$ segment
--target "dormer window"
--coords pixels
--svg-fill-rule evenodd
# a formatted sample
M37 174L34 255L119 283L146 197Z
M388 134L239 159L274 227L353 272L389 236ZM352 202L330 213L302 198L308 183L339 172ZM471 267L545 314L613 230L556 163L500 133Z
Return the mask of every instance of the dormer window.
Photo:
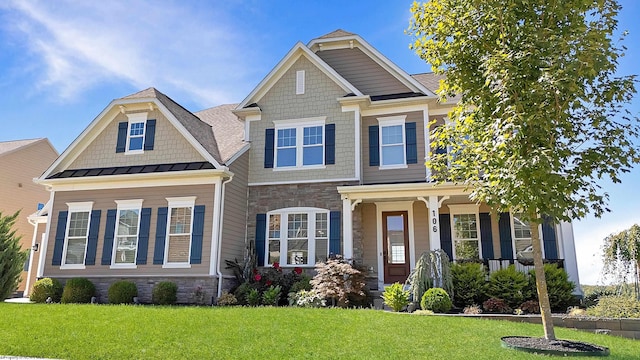
M155 134L156 120L152 119L147 119L147 112L137 113L126 114L128 121L123 121L118 124L118 131L116 153L135 154L141 154L145 151L153 150L155 138Z
M145 122L130 122L129 125L128 151L134 151L143 149L144 138L144 134Z

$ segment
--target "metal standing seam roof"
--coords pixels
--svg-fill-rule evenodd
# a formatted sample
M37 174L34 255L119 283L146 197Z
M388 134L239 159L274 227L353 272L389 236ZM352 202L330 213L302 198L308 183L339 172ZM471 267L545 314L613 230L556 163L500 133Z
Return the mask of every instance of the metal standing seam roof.
M209 162L190 162L188 163L156 164L150 165L141 165L99 168L65 170L52 175L46 178L49 179L74 178L83 177L93 177L113 175L134 174L171 172L178 171L187 171L211 169L215 169L214 165Z

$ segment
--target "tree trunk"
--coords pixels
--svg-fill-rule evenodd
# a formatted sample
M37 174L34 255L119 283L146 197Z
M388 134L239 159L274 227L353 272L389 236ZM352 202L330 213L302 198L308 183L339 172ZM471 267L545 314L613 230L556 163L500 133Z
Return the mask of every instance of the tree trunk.
M537 291L541 314L542 322L546 339L550 340L554 340L556 339L554 331L553 322L550 305L546 281L542 256L542 250L540 240L539 228L537 224L531 223L531 232L533 252L533 256Z

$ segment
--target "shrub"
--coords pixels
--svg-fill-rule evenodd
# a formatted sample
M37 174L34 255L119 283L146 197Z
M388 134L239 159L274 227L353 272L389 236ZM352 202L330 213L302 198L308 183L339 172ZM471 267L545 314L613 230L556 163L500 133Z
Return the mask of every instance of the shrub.
M596 306L587 309L587 314L593 316L599 317L622 318L640 318L640 301L630 296L609 296L601 298Z
M482 309L478 305L474 304L473 305L467 306L463 309L463 313L466 314L480 314L482 313Z
M30 300L37 303L45 303L50 296L53 302L60 302L63 290L63 287L59 281L55 279L48 278L44 278L35 282L32 289L30 296Z
M485 279L486 274L483 265L478 263L460 263L451 265L451 270L453 286L453 303L458 307L462 308L470 305L482 303L485 299L484 293Z
M271 285L268 289L263 292L262 297L262 301L263 305L272 306L277 306L281 296L281 288L279 285L275 286Z
M497 313L508 314L512 313L512 309L509 306L504 300L497 298L490 298L483 303L483 308L485 312L492 313Z
M567 310L567 315L571 317L578 317L587 316L587 311L584 309L577 307L570 307L568 311Z
M9 297L18 287L25 262L28 257L28 252L22 249L20 243L20 236L16 234L16 230L14 225L19 215L20 211L18 211L12 215L3 216L2 212L0 212L0 302Z
M568 276L564 269L558 268L556 264L545 264L544 267L545 276L549 298L550 306L553 311L560 312L565 312L570 305L577 305L577 300L573 293L576 286L573 282L569 281ZM533 299L537 299L535 273L532 269L529 273L529 291L531 294Z
M313 287L310 282L311 281L311 277L309 275L303 274L302 279L292 284L292 285L289 291L291 293L297 293L303 290L308 291L310 291Z
M439 287L444 289L449 293L453 293L453 287L452 276L450 266L450 261L447 255L442 249L432 251L423 253L418 260L414 269L408 277L407 282L410 286L410 300L417 303L428 289L434 287Z
M289 305L293 306L304 307L316 308L325 306L325 302L324 299L312 290L301 290L295 293L291 292L288 297L289 301Z
M514 265L512 265L506 268L491 273L489 280L485 287L485 295L489 298L498 298L504 300L509 307L513 308L518 306L526 300L528 300L525 296L528 290L528 280L525 274L516 270Z
M61 299L61 303L90 303L92 297L94 297L96 293L96 289L93 283L89 280L85 278L72 278L67 281L64 287Z
M249 306L257 306L260 304L260 300L261 298L260 293L257 289L253 288L251 288L248 292L246 296L246 301Z
M526 314L540 314L540 309L538 301L534 300L528 300L521 304L519 308L520 309Z
M610 296L614 296L617 294L612 290L604 288L600 288L602 289L596 289L592 292L586 295L585 296L583 302L584 306L588 308L591 307L596 306L598 303L600 298Z
M365 276L364 273L356 269L341 258L337 258L328 260L324 263L320 263L316 265L316 275L311 281L314 290L317 294L326 299L331 299L337 303L337 306L343 307L347 307L351 301L349 297L354 295L367 298L364 290L366 285L364 280Z
M156 305L172 305L176 303L177 299L177 286L175 283L168 281L162 281L155 285L152 291L152 303Z
M398 312L403 308L409 304L409 291L404 290L402 284L396 282L390 286L386 287L381 297L383 298L385 304L390 307L393 311Z
M247 296L250 291L251 291L252 287L251 283L247 282L240 284L233 293L237 300L239 305L247 305Z
M138 291L134 282L123 280L115 282L109 287L108 292L108 302L111 304L129 304L133 303L133 298L138 296Z
M237 305L238 303L237 299L234 295L224 291L218 299L217 301L217 305L220 306L230 306Z
M445 313L449 311L452 307L452 303L450 298L448 294L444 289L440 288L431 288L425 292L421 300L421 308L424 310L430 310L436 313Z

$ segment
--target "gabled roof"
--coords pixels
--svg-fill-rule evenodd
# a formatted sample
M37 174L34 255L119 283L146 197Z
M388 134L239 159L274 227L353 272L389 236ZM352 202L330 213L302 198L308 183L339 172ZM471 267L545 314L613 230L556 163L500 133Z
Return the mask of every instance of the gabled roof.
M8 141L0 142L0 156L7 155L21 149L42 141L48 142L50 147L55 151L52 145L49 143L47 138L38 138L34 139L29 139Z
M199 119L210 125L213 131L212 133L215 141L221 162L225 164L247 144L244 141L244 122L238 119L239 118L231 111L236 108L239 104L225 104L194 113Z
M436 93L440 86L440 81L444 79L446 75L437 74L432 72L430 73L426 73L416 74L410 75L415 79L429 89L434 93ZM461 99L460 95L456 95L455 97L451 98L447 98L447 103L451 104L455 104Z
M341 29L338 29L319 37L318 39L324 39L340 37L351 36L356 35L356 34L349 32L346 31Z

